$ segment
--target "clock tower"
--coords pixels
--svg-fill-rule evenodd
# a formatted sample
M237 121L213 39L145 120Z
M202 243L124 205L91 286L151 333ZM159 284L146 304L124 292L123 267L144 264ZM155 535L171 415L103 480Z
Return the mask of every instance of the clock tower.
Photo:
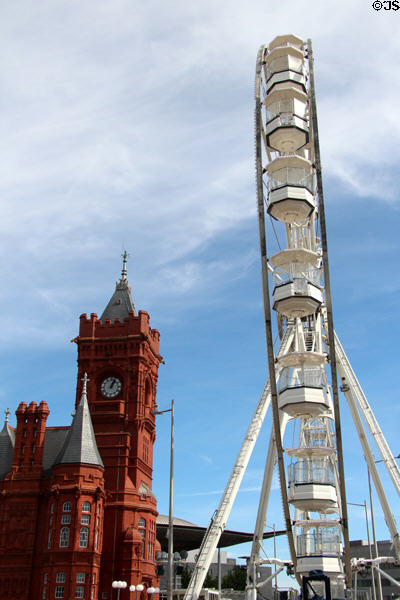
M159 353L159 331L151 329L149 314L144 311L136 312L126 271L127 255L124 251L121 277L111 298L100 318L95 314L81 315L79 334L75 341L78 347L78 366L77 405L82 392L82 377L87 373L87 396L98 449L104 465L105 497L104 535L100 589L111 590L111 583L115 580L125 580L129 585L143 583L153 587L158 585L155 569L156 534L156 501L152 491L152 475L153 447L155 439L155 418L154 414L158 368L162 358Z

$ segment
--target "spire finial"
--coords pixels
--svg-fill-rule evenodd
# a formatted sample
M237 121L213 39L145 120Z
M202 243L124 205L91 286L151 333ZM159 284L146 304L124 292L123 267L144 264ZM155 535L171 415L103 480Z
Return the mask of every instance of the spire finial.
M121 281L126 281L127 277L127 268L126 270L127 259L129 255L125 249L124 251L121 255L121 256L123 259L123 263L121 277Z
M85 372L83 377L82 379L83 383L82 396L84 395L87 396L87 382L91 380L88 379L87 373Z
M5 424L8 424L9 418L9 414L10 416L11 412L9 408L7 408L5 412L4 410L6 416L5 420Z

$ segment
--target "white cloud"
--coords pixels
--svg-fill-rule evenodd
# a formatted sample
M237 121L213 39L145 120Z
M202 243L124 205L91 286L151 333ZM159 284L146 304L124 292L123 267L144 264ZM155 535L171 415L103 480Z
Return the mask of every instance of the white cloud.
M319 120L324 176L352 194L357 208L367 198L397 204L397 158L400 134L396 109L400 92L397 63L400 49L397 14L373 11L368 1L286 0L261 3L257 0L210 1L134 2L127 0L22 1L0 5L0 67L2 75L0 160L0 182L2 201L0 248L3 257L0 307L5 318L1 330L3 349L53 349L76 335L76 316L106 304L119 270L119 256L123 243L130 253L129 276L135 292L158 306L157 322L183 328L182 308L196 307L214 294L229 312L233 300L223 292L233 282L240 283L258 261L253 154L253 84L257 47L280 33L290 32L313 39ZM360 303L374 291L379 273L369 273L369 283L351 276L349 266L342 272L344 290L358 287L352 293ZM204 495L219 496L229 474L218 471L220 459L208 469ZM361 244L355 223L342 252L372 256L375 242ZM230 430L222 440L228 456L236 457L237 432L244 428L232 411L229 416ZM196 394L196 381L208 371L195 362L193 405L208 404L200 385ZM257 492L263 471L257 469L245 480L242 492ZM197 514L210 517L216 497L188 510L191 520ZM249 341L244 353L252 356L255 334L246 309L242 311ZM237 508L238 527L255 517L256 507L247 502L242 512ZM236 331L223 331L224 344L243 343ZM391 278L379 293L396 294L399 285ZM280 520L280 509L269 508L268 522ZM246 306L262 299L250 289ZM383 243L375 246L383 261L397 252L383 254ZM236 389L224 397L231 412ZM231 368L225 355L219 361L217 369ZM215 442L202 436L201 441L209 450ZM275 474L272 487L279 497L279 483ZM217 437L224 427L217 423L212 436ZM245 250L240 238L247 226ZM351 314L355 340L359 331Z

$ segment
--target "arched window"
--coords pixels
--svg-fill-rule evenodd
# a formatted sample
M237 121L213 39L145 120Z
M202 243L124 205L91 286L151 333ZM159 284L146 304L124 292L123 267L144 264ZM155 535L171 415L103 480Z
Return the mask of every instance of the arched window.
M81 527L80 532L80 539L79 546L82 548L86 548L88 547L89 535L89 529L86 527Z
M82 503L82 512L89 513L91 512L91 506L90 502L86 502L88 501Z
M69 543L69 537L70 531L69 527L62 527L60 531L60 541L59 546L62 547L68 547Z
M72 508L72 505L70 501L66 501L68 502L64 502L63 507L63 512L71 512Z
M146 522L144 518L140 518L138 523L138 527L139 533L142 539L141 550L141 557L144 558L145 556L145 548L146 528Z

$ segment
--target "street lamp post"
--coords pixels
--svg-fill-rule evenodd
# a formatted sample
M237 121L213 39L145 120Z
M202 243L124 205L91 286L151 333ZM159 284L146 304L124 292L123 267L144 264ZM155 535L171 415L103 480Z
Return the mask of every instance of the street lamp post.
M379 556L378 546L377 542L375 525L374 510L372 495L371 481L370 470L367 464L368 482L369 492L371 515L372 529L374 546L375 550L375 557ZM381 575L379 571L377 571L377 579L379 600L383 600L382 583L381 579ZM373 580L375 577L375 572L373 567L372 569L372 574Z
M135 600L137 600L138 596L138 592L142 592L144 588L144 585L140 584L136 585L132 585L129 587L129 591L132 592L136 591L136 593Z
M120 598L120 591L121 589L125 589L127 586L127 582L125 581L119 581L117 580L112 582L112 588L117 589L118 589L118 591L117 600L121 599Z
M368 464L367 465L368 483L370 504L373 539L374 546L375 550L375 557L378 557L379 553L378 548L375 525L374 510L372 494L371 480L371 476L370 471ZM382 582L381 577L381 573L377 569L377 580L378 588L379 600L383 600ZM375 574L374 567L372 570L372 579L375 584ZM380 459L375 461L375 463L380 463L386 461L384 459ZM396 459L400 459L400 454L394 457Z
M160 411L156 405L155 409L153 412L154 415L160 415L169 412L171 413L170 451L170 470L169 493L169 514L168 537L168 569L167 592L167 596L168 600L172 600L173 596L173 520L173 479L174 457L174 401L172 398L171 403L171 408Z
M372 549L370 541L370 537L368 517L367 503L365 499L363 504L347 502L347 504L357 506L364 507L366 523L367 537L370 557L372 561ZM376 600L376 590L374 573L373 568L371 574L371 578L373 593L373 600ZM357 570L355 573L355 582L357 585ZM357 600L357 590L355 594Z
M277 575L277 566L275 562L274 564L274 579L275 583L274 588L275 589L274 596L274 600L276 600L278 596ZM270 526L265 524L265 526L273 531L274 547L274 558L277 558L276 553L276 526L274 522L273 526Z

